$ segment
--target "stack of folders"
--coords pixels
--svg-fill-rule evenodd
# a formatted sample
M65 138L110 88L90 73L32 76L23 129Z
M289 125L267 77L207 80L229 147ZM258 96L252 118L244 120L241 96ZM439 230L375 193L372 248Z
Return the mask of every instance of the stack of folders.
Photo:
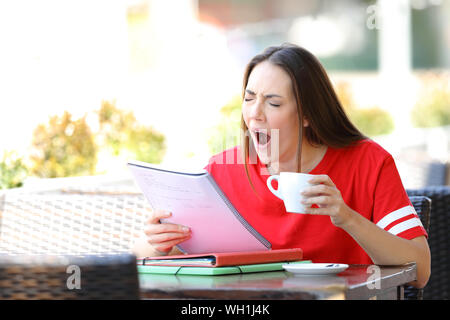
M311 261L302 260L303 256L303 251L299 248L294 249L283 249L263 251L239 252L217 253L181 255L158 257L152 257L137 259L137 266L140 273L190 275L219 275L283 270L282 265L288 263L303 263Z

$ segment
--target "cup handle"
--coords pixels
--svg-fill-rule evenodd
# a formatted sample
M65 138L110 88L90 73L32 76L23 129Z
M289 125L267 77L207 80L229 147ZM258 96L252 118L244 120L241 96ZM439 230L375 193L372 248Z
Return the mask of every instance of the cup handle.
M272 185L272 181L274 180L279 181L279 175L273 175L269 177L267 181L267 185L270 191L276 196L282 200L284 199L281 196L280 190L275 190Z

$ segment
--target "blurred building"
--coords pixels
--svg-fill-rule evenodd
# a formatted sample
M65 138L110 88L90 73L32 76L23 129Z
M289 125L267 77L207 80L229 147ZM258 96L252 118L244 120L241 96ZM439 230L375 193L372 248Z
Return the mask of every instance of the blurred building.
M185 163L200 166L211 156L207 143L210 128L220 121L220 108L240 93L243 70L249 59L269 45L291 42L305 47L319 58L335 82L344 81L351 83L355 99L361 107L377 105L393 113L398 128L410 127L409 118L404 116L411 108L420 88L419 77L424 70L450 70L450 0L307 0L121 0L113 1L13 0L0 2L0 109L0 151L5 148L26 148L35 126L50 116L67 110L80 115L98 109L102 100L116 100L118 108L131 109L142 124L151 125L166 135L168 146L165 162L175 164ZM450 139L447 132L436 134L443 143L426 148L443 158L448 157ZM387 138L385 144L393 150L412 135L405 131L406 139L401 134ZM415 141L430 140L419 133Z
M376 70L378 66L378 43L377 10L374 6L381 3L374 0L344 0L340 1L326 0L299 1L293 0L250 0L242 1L220 0L198 0L199 19L215 23L226 29L231 50L235 47L240 51L242 42L247 42L248 51L257 52L269 45L285 42L293 42L306 47L320 57L327 70ZM409 4L402 9L410 18L413 68L450 68L450 2L446 0L410 0L399 2Z
M448 70L450 66L450 0L401 0L397 1L381 0L377 1L349 0L338 1L326 0L299 1L293 0L247 0L243 1L221 0L194 0L185 2L149 0L137 2L148 9L150 20L158 21L153 30L160 30L166 44L151 47L156 69L174 65L162 62L168 53L188 48L189 56L183 55L183 59L196 63L197 73L202 75L192 80L198 88L215 83L221 87L226 86L226 81L219 84L214 76L202 70L216 70L227 76L227 81L234 82L234 86L229 84L224 99L235 90L238 94L243 70L248 60L268 46L288 42L296 43L311 51L319 58L335 82L343 81L351 83L357 104L362 107L375 105L389 111L395 119L396 134L378 140L398 158L405 157L401 144L407 148L414 144L428 155L409 157L415 161L425 161L434 158L444 161L449 158L450 142L448 131L441 133L425 133L412 130L409 114L418 96L420 85L419 77L424 70ZM218 93L210 88L211 98L205 100L205 107L198 106L193 117L191 112L181 113L184 120L196 121L196 115L201 113L212 120L219 104ZM179 142L180 147L168 154L167 158L176 160L191 154L194 164L199 159L205 159L208 152L203 148L203 157L197 157L200 150ZM201 121L196 135L192 133L185 136L195 138L198 146L205 140ZM429 143L436 135L440 137L441 144ZM194 90L196 97L192 97L192 101L198 100L199 92ZM218 60L224 68L219 71ZM175 133L171 141L178 139ZM159 37L152 34L154 40ZM234 71L229 73L231 65ZM156 17L167 17L160 20Z

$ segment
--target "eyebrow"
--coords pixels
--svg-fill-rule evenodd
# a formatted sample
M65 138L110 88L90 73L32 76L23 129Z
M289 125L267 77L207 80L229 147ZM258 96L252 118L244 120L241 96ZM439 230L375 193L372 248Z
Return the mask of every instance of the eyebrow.
M282 98L282 96L275 94L269 94L264 96L267 98L271 98L275 97ZM245 90L245 91L250 94L252 95L256 95L257 94L252 91L248 89Z

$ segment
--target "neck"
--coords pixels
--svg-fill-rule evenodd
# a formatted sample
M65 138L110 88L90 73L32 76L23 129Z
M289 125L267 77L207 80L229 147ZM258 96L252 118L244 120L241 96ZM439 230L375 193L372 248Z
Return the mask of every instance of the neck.
M328 146L322 145L318 146L314 146L308 143L309 142L304 142L302 146L301 171L303 173L308 173L314 169L320 162L325 154ZM268 165L268 169L270 174L278 174L281 172L298 172L297 157L295 156L289 159Z
M301 166L301 172L304 173L308 173L314 169L320 162L323 158L327 150L327 146L323 145L315 146L313 146L308 143L306 143L303 147L302 153Z

